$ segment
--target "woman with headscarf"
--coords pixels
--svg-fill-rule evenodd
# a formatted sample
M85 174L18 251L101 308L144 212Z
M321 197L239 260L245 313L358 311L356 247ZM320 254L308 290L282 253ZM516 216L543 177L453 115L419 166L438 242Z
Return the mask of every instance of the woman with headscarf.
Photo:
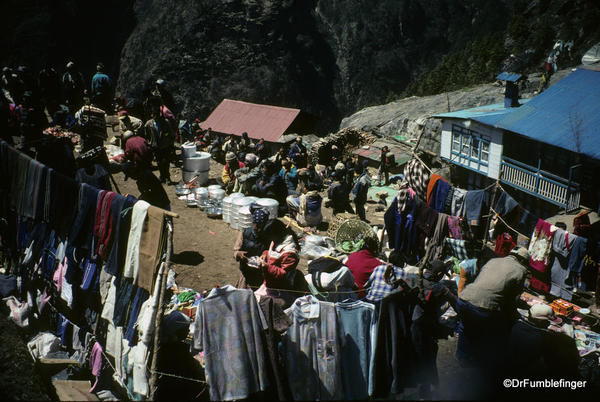
M237 159L237 156L232 152L228 152L226 155L226 162L222 170L221 179L225 188L227 193L231 193L235 184L235 180L236 178L235 173L237 170L245 167L245 164Z
M235 260L239 262L239 267L241 275L236 286L238 288L257 288L263 283L264 279L261 270L257 269L260 263L260 257L267 248L264 238L264 228L269 218L269 212L264 209L257 209L253 212L252 219L253 223L252 227L244 228L239 234L234 246L234 251L233 255Z
M275 219L270 221L264 228L265 238L268 249L263 252L260 263L260 269L264 278L264 282L254 294L259 297L272 297L278 304L284 308L289 307L297 297L302 296L302 292L308 292L308 287L304 278L301 272L296 269L299 261L299 245L295 234L279 220Z

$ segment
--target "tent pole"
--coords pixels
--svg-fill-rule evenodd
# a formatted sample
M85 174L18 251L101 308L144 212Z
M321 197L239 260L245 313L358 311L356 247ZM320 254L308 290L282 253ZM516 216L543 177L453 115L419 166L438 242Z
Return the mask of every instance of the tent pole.
M494 190L492 200L489 208L488 215L486 219L486 223L484 227L484 232L482 240L482 244L481 251L485 249L488 237L489 228L491 221L495 203L498 191L500 178L501 178L502 172L500 172L498 177L494 186Z
M150 400L154 400L157 386L158 374L157 375L158 363L158 354L160 342L160 328L164 312L164 299L166 291L166 287L170 262L170 257L172 250L172 228L168 222L167 225L167 245L165 262L161 276L161 283L158 298L159 298L156 315L154 329L154 340L152 362L151 369L150 392Z

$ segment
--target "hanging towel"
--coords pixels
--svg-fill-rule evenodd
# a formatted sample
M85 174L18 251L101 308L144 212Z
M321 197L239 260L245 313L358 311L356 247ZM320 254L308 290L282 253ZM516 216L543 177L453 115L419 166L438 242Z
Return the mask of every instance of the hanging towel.
M101 371L102 365L102 353L103 349L99 342L96 342L93 347L89 357L89 365L92 373L96 378L96 380L88 392L92 393L97 385Z
M539 218L537 224L532 236L529 248L530 258L529 264L534 270L530 283L532 288L546 292L550 290L549 260L552 247L553 236L557 228Z
M141 234L139 252L139 266L137 279L135 283L140 287L150 292L152 291L153 280L164 250L165 242L166 244L164 225L165 218L162 210L154 206L150 206L147 211L147 218L145 219Z
M553 262L551 268L551 285L550 294L561 298L565 300L570 301L572 297L572 292L566 282L569 274L568 265L568 256L573 244L574 237L565 230L558 228L554 235L552 245L552 256Z
M131 219L131 209L137 200L131 196L124 197L117 193L111 204L111 215L113 219L113 229L114 237L110 251L105 264L105 270L112 275L116 276L119 272L119 268L123 266L126 254L128 237Z
M134 283L136 283L139 269L139 258L140 242L145 219L147 215L147 211L150 206L151 205L145 201L141 200L136 202L133 208L131 222L131 226L128 239L127 250L123 275L127 278L132 278Z
M103 262L109 254L112 243L113 231L113 221L111 204L115 197L116 193L108 191L101 194L96 208L94 225L95 252Z

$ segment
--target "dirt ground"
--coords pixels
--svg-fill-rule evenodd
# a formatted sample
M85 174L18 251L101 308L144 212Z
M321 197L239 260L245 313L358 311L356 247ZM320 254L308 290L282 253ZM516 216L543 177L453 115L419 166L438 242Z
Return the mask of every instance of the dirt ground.
M176 198L174 186L167 186L165 183L164 187L171 201L171 210L180 216L174 219L174 255L172 267L177 274L176 278L178 285L188 287L199 291L212 288L216 285L235 284L239 276L238 264L233 258L233 247L239 231L233 229L226 223L219 219L208 218L205 213L198 208L187 208L185 202ZM120 173L114 176L122 194L128 193L135 196L139 195L135 181L131 179L124 181L124 175ZM367 216L372 225L383 224L383 212L374 212L376 204L368 204ZM211 159L211 169L209 175L209 184L216 184L215 180L221 173L222 165ZM328 225L332 218L331 208L323 208L324 223L317 233L325 236ZM171 166L171 179L178 182L181 178L181 169ZM306 260L302 259L300 268L306 272ZM302 232L297 228L292 228L301 236ZM326 198L326 191L321 194Z

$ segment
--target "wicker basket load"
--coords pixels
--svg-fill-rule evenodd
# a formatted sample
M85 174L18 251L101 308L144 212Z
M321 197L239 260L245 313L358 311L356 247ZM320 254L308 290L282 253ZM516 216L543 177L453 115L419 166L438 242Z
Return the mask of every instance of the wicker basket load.
M341 223L337 229L334 237L337 250L343 253L348 253L358 250L351 248L347 242L351 242L356 244L357 240L363 237L371 237L377 239L377 236L369 224L357 219L347 219Z

